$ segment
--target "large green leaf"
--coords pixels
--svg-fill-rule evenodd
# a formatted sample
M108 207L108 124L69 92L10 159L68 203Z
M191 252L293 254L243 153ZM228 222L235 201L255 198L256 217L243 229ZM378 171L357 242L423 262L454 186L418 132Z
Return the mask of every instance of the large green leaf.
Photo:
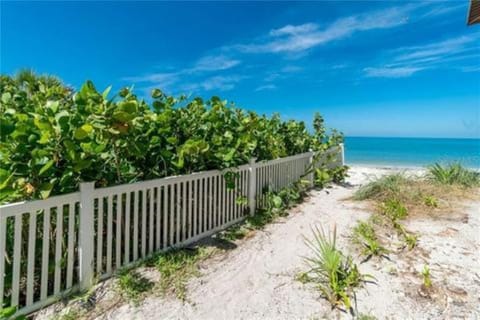
M76 129L74 135L75 139L80 140L82 140L88 137L88 136L93 130L93 126L89 124L85 124L78 128Z
M44 183L40 185L39 190L40 194L43 199L45 199L49 197L52 190L54 186L52 183Z
M51 160L49 161L44 165L43 166L39 171L39 175L41 176L45 174L54 164L55 163L54 160Z

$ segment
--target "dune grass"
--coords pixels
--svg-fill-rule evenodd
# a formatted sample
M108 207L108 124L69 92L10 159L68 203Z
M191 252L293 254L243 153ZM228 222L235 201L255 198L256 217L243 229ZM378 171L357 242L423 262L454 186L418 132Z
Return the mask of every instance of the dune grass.
M148 292L154 287L154 283L148 279L144 277L138 272L135 270L124 269L119 272L117 284L119 293L128 301L132 302L137 305L144 293Z
M352 200L369 200L382 211L384 205L395 206L395 202L401 204L408 211L409 215L414 216L421 214L436 212L439 213L451 210L452 205L460 200L478 198L479 194L476 180L477 172L469 170L463 168L452 170L452 172L464 172L453 174L457 178L434 178L434 176L429 170L425 176L410 176L404 173L394 173L380 177L360 187L354 194ZM436 166L435 172L440 172L441 166Z
M402 173L396 173L394 174L386 175L379 178L359 188L355 193L353 197L354 200L382 200L398 194L402 192L402 187L409 183L410 179Z
M313 256L305 259L310 266L310 270L297 277L301 282L313 282L317 287L325 298L330 302L332 308L341 308L342 305L353 314L353 304L356 300L356 289L364 283L370 276L361 274L357 266L351 257L346 255L337 247L336 236L336 228L334 227L333 231L327 234L322 228L315 228L313 231L313 240L306 240L306 244L312 250Z
M428 178L433 182L445 185L459 185L470 188L471 187L476 187L480 186L480 172L473 171L468 169L464 167L459 163L453 163L446 165L441 165L437 163L433 165L428 167Z

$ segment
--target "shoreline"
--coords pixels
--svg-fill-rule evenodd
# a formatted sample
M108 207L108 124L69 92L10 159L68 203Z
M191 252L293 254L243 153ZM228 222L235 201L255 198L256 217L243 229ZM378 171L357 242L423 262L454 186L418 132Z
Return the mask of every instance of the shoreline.
M378 164L356 163L351 163L347 162L344 164L348 166L351 168L366 168L371 169L392 170L424 170L422 171L428 170L426 166L404 165L399 164L399 165Z
M349 166L351 168L367 168L371 169L394 170L415 170L424 171L428 170L428 166L400 164L394 165L396 164L379 164L371 163L373 164L363 163L351 163L347 161L346 161L345 165ZM465 166L465 168L479 172L480 172L480 167L477 167Z

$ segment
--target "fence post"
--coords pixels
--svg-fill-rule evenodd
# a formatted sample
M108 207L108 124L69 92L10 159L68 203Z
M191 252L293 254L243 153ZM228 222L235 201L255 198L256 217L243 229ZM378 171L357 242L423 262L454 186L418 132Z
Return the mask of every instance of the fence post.
M79 257L79 270L80 290L88 290L93 284L93 269L94 237L94 182L84 182L80 184L80 216L79 239L79 247L78 251Z
M345 158L344 147L344 143L340 143L339 145L341 150L340 149L341 153L341 164L342 166L345 165Z
M256 164L256 158L251 158L249 162L249 183L248 196L249 212L252 217L255 213L256 209L256 169L255 162Z
M313 187L314 185L314 176L315 170L314 163L313 159L314 160L315 151L314 153L311 149L310 151L310 155L308 161L308 167L306 168L310 168L311 172L308 175L308 179L310 182L310 187Z

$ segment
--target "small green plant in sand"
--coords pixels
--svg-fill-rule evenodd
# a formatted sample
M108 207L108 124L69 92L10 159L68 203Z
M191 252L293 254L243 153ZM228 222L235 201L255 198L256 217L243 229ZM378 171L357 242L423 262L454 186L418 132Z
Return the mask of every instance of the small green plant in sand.
M403 234L406 245L409 250L413 250L417 245L418 241L418 235L412 233L406 232L403 233Z
M383 212L390 220L395 221L403 219L407 217L408 213L407 209L406 208L399 200L395 199L389 199L383 203Z
M377 320L377 319L374 315L361 313L357 316L357 320Z
M149 291L154 287L154 283L149 280L143 276L135 270L129 269L124 269L119 272L118 276L118 280L117 284L119 293L127 300L136 304L138 303L143 294Z
M429 265L424 265L424 267L422 271L423 282L423 286L427 289L429 289L432 287L432 283L430 274L430 270L428 266Z
M480 172L470 170L464 167L459 163L453 163L446 165L441 165L438 163L436 163L428 168L428 177L431 181L442 184L449 185L460 185L466 187L475 187L480 185Z
M25 320L27 319L26 316L20 316L14 317L14 315L17 311L17 306L11 306L13 307L0 308L0 320L8 319L13 320Z
M313 240L306 240L307 245L313 251L313 257L305 258L311 269L305 274L299 277L304 281L313 282L321 292L324 297L329 301L333 308L344 306L348 310L353 313L352 301L356 302L356 289L364 283L370 276L361 274L351 257L344 255L342 251L337 248L336 237L336 228L334 227L333 232L326 234L323 229L315 228L313 231Z
M72 307L65 310L65 309L48 320L76 320L81 319L84 315L81 310L80 310L76 308Z
M383 256L388 253L388 250L381 245L377 236L375 232L374 226L370 222L361 221L357 225L353 230L353 234L352 239L354 243L362 246L361 254L367 257L367 259L373 256Z
M438 201L436 197L432 196L425 196L424 198L424 202L426 206L434 208L437 208L438 206Z
M241 224L237 224L235 225L230 227L218 234L218 238L227 241L234 241L239 239L243 239L248 233L248 230Z
M389 219L393 227L404 239L406 245L409 250L411 250L416 247L418 240L418 235L408 232L404 226L398 221L405 218L408 216L408 211L404 205L399 201L395 199L388 199L382 206L384 215Z

